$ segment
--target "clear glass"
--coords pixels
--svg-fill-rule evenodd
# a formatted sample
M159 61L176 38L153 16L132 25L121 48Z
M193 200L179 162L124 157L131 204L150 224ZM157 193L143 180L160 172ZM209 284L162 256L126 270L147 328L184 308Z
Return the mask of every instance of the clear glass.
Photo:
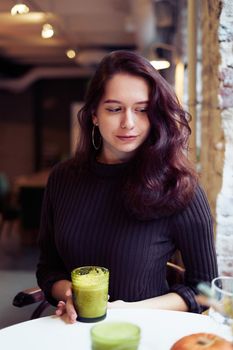
M109 275L109 270L103 267L95 266L85 266L74 269L71 273L73 301L78 314L78 320L84 322L94 322L102 320L106 317L108 297Z
M229 340L233 342L233 277L225 276L221 276L214 279L211 284L212 294L213 299L217 301L216 308L211 307L209 311L209 315L221 326L221 331L223 336Z
M91 328L91 334L92 350L138 350L140 339L140 327L134 324L127 322L105 322Z

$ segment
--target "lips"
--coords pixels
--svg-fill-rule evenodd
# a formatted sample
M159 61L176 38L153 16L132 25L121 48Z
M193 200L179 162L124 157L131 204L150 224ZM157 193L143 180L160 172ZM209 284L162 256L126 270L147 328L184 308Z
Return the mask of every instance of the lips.
M116 137L122 140L133 140L137 138L137 135L117 135Z

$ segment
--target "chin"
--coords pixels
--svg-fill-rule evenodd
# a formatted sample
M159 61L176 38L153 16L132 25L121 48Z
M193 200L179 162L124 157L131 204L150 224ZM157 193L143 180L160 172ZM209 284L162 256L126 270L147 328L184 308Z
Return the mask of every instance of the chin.
M185 336L180 339L175 343L173 345L170 350L233 350L233 344L230 342L214 334L208 333L195 333L197 334L192 334Z

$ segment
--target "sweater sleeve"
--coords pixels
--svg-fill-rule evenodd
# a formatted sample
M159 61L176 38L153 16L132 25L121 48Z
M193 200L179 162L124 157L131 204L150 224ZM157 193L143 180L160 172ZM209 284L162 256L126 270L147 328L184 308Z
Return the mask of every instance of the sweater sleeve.
M185 269L185 280L184 285L179 285L179 284L172 286L171 291L179 294L185 301L188 306L189 311L199 313L205 309L196 302L195 297L197 293L197 284L200 282L211 282L211 280L217 276L217 261L214 241L212 217L207 199L204 192L200 186L198 186L193 199L187 208L176 216L174 218L174 226L173 237L176 247L180 250Z
M54 299L51 294L52 285L57 281L63 279L70 280L70 275L66 269L64 264L57 251L56 246L54 234L53 213L52 188L54 184L53 173L49 179L45 192L42 209L40 228L39 241L40 254L39 261L37 267L36 275L38 284L43 291L48 302L56 307L58 301Z

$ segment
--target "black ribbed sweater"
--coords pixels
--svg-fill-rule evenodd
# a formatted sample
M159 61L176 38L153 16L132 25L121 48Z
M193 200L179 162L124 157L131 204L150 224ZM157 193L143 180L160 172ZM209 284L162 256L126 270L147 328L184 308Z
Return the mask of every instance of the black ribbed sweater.
M56 166L50 176L45 193L42 214L39 243L41 252L37 270L38 285L43 289L47 298L53 305L57 303L51 296L51 287L54 282L61 279L70 279L70 271L78 266L95 265L107 267L110 271L110 285L109 289L110 301L121 299L128 302L142 300L165 294L170 291L178 293L186 302L190 311L198 312L202 310L195 301L196 284L200 281L211 281L217 274L217 267L213 236L212 220L208 203L202 189L198 185L194 198L186 209L174 215L145 221L135 219L125 211L121 198L121 183L128 164L107 165L93 162L81 177L70 160ZM169 289L166 279L166 263L177 249L180 250L186 270L185 279L185 285L174 285Z

